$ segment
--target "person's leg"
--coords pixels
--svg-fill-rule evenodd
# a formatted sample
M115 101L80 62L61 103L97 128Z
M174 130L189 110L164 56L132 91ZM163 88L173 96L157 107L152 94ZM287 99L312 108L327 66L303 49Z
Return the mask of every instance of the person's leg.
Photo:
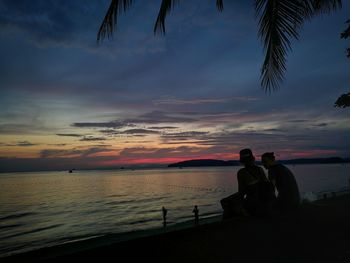
M241 197L238 193L236 193L234 194L221 200L221 204L223 208L224 212L223 215L223 219L232 218L230 217L239 216L248 216L249 214L245 209L243 205L243 201Z

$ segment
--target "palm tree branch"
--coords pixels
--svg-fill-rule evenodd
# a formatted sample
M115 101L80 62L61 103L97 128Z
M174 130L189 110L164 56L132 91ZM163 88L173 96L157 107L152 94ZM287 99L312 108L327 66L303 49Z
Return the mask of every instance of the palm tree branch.
M216 0L216 4L218 11L222 12L224 7L223 4L223 0Z
M350 37L350 20L349 20L345 22L349 24L348 28L347 26L347 29L343 30L345 31L341 33L341 38L347 39L346 38Z
M122 12L126 12L132 4L132 0L112 0L107 12L97 34L97 42L99 42L107 37L108 38L110 38L113 34L116 28L117 24L118 13L124 11Z
M261 84L264 90L271 91L277 89L284 78L284 74L286 70L286 58L288 51L291 51L291 40L299 38L298 30L301 26L303 22L302 7L299 1L291 0L256 0L256 4L255 6L257 17L259 17L259 30L258 34L263 43L265 53L265 57L261 71Z
M342 6L342 0L308 0L305 2L311 2L313 10L313 15L317 15L321 13L330 13L331 11L340 9Z
M154 33L160 33L165 34L165 21L166 17L171 10L179 1L180 0L162 0L160 8L156 22L154 28Z

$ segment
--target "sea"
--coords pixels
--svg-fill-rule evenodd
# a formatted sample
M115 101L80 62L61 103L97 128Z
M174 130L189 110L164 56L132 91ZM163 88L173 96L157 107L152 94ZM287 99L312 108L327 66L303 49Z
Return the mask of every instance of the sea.
M93 170L76 170L71 173L64 171L8 173L0 173L0 257L7 256L46 247L113 234L118 235L142 230L163 228L162 206L167 209L167 226L174 225L193 220L194 215L193 210L196 204L198 208L200 220L221 215L222 211L219 201L223 198L237 191L237 184L236 173L241 167L226 167L176 168L147 169ZM302 197L309 197L316 193L324 191L332 191L349 186L350 174L350 164L308 164L306 165L288 165L289 169L294 173L299 186Z

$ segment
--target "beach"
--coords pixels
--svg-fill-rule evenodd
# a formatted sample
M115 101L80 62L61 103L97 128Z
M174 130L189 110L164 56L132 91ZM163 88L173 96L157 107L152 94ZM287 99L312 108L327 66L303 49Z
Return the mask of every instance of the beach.
M118 242L95 240L82 241L44 249L17 255L3 259L2 262L49 262L82 261L90 260L95 261L125 260L129 261L140 260L144 261L181 262L252 262L257 260L267 262L350 262L350 194L333 197L302 205L299 210L293 213L281 214L276 214L263 218L255 218L247 217L230 219L163 233L158 233L151 236L141 236L125 241Z

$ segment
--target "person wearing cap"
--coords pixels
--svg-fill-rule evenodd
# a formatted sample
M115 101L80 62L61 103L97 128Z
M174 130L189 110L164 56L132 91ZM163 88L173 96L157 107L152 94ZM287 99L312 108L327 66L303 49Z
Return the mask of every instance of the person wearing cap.
M270 181L274 184L276 188L278 193L276 201L274 208L281 211L293 210L293 209L297 208L300 203L300 195L297 183L295 178L292 172L285 166L275 161L275 157L273 152L267 152L262 155L261 158L263 166L268 170L268 177Z
M240 151L240 161L244 166L244 168L240 169L237 174L238 188L238 192L228 197L221 200L221 204L224 210L224 218L229 217L233 214L244 215L263 215L269 210L269 206L274 196L274 190L272 184L269 183L263 169L255 164L255 157L250 149L244 149ZM272 188L267 190L271 193L264 194L262 185L271 185Z
M255 158L251 150L252 149L244 149L240 151L240 161L244 166L244 168L240 169L237 174L238 188L238 192L243 200L245 209L252 215L258 215L267 212L269 204L274 197L274 190L272 185L272 189L262 189L262 186L269 185L269 182L267 178L263 169L255 164ZM261 191L270 191L270 193L263 193ZM266 198L266 195L266 194L271 196ZM265 196L261 195L265 194Z

